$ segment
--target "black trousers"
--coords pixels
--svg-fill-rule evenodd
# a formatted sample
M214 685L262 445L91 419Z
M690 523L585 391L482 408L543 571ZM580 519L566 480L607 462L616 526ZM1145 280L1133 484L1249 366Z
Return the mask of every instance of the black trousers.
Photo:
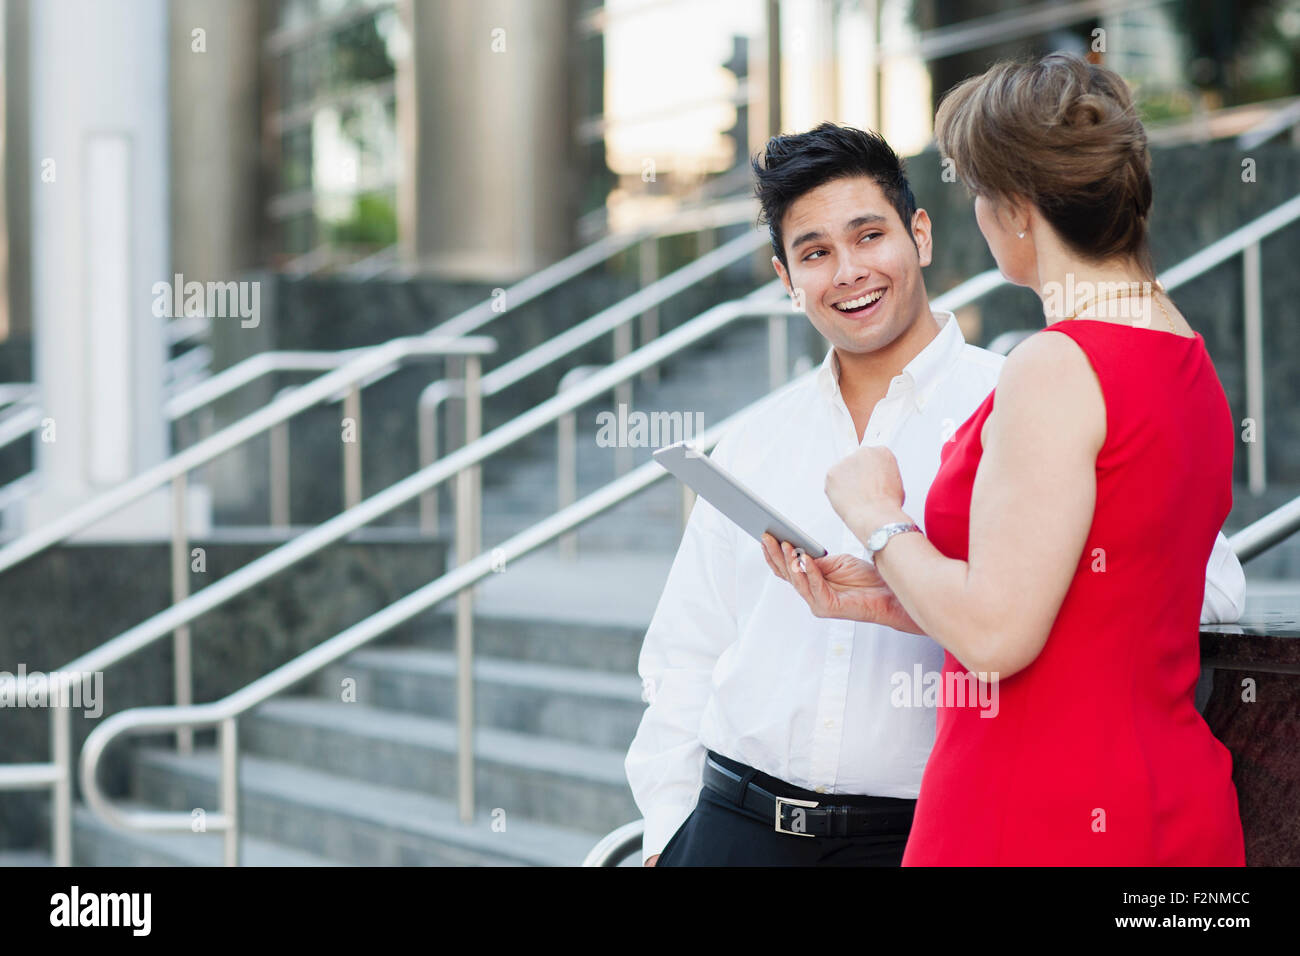
M655 866L900 866L910 826L890 833L848 837L808 837L777 832L772 818L764 818L704 786L699 795L695 809L663 849ZM798 788L763 773L754 772L753 782L778 795L829 803L896 807L916 804L908 800L824 794ZM710 751L709 756L727 769L743 775L753 768Z

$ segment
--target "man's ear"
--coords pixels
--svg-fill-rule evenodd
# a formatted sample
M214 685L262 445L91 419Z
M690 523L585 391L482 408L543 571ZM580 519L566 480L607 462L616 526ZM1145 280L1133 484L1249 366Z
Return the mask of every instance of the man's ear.
M932 258L932 235L931 222L925 209L918 209L914 215L912 225L912 234L918 253L920 266L925 267L931 264Z
M771 262L776 273L786 290L787 294L793 295L792 283L787 271L778 256L772 255Z

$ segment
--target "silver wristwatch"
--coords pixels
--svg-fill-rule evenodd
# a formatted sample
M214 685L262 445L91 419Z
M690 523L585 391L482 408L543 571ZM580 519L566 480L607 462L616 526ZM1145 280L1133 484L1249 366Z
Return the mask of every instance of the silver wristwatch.
M865 561L874 567L874 557L885 546L889 539L898 534L909 532L921 532L920 528L914 523L900 523L887 524L874 531L866 541Z

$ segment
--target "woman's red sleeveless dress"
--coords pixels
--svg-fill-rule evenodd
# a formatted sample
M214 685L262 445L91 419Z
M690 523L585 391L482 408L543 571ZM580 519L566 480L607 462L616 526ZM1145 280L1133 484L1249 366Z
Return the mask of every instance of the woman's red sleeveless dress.
M1200 669L1198 628L1209 554L1230 507L1234 428L1228 403L1202 339L1100 320L1057 321L1044 332L1068 335L1084 351L1098 378L1106 405L1107 433L1097 458L1095 515L1072 581L1041 654L1025 669L996 684L996 707L939 706L936 741L926 767L903 865L1244 865L1244 844L1230 755L1194 708L1194 691ZM972 487L982 451L980 432L993 406L992 393L942 449L940 467L928 495L925 516L927 537L948 558L967 560ZM946 653L944 685L966 669Z

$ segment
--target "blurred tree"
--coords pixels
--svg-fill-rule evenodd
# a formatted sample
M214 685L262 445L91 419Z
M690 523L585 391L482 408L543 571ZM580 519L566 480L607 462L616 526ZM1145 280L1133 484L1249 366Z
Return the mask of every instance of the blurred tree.
M358 195L354 200L352 215L347 219L331 225L331 238L334 244L366 246L380 248L388 246L397 241L397 227L394 200L392 196L380 193Z
M1189 53L1188 80L1214 101L1212 105L1233 105L1295 92L1296 46L1280 33L1276 26L1281 9L1287 5L1277 0L1182 0L1180 21L1186 32ZM1277 53L1284 53L1284 76L1275 76L1274 84L1259 83L1260 71L1254 68Z
M380 80L392 77L395 72L395 66L390 55L387 42L378 30L377 15L361 21L332 35L329 42L328 87L334 89L349 87L355 84Z
M1189 85L1199 90L1209 106L1231 105L1295 93L1300 75L1300 46L1294 32L1278 28L1283 16L1298 17L1295 0L1177 0L1170 6L1171 20L1183 35L1187 49L1186 78ZM1072 24L1053 32L997 43L930 61L934 108L947 90L968 76L979 74L997 59L1039 56L1075 41L1084 50L1097 19ZM913 0L912 19L918 30L927 31L1024 8L1025 4L1016 0Z

